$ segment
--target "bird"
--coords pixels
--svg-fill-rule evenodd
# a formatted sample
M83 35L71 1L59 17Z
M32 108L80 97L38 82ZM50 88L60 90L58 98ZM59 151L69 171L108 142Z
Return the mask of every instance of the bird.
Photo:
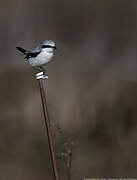
M46 40L44 41L37 46L37 47L30 51L26 50L21 47L16 47L17 49L18 50L25 55L25 58L28 64L35 69L39 70L37 71L41 71L45 72L46 70L43 66L47 64L51 61L54 54L54 49L57 49L55 42L52 40Z

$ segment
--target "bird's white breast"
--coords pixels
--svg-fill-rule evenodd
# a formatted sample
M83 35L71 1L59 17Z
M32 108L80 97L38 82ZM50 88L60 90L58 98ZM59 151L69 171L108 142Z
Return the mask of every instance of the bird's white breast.
M38 56L34 58L30 58L29 60L29 64L32 66L42 66L46 64L51 61L51 59L53 56L53 52L48 52L45 50L43 50Z

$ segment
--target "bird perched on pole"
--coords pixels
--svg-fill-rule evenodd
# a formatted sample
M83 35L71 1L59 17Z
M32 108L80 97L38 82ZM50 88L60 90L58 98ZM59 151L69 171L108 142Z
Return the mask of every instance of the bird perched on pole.
M25 58L23 59L26 59L29 65L40 71L46 72L44 71L46 70L42 67L51 61L54 54L54 49L57 49L54 41L50 40L46 40L43 42L38 46L34 49L30 51L24 49L20 47L16 47L19 51L23 53L24 56L25 54Z

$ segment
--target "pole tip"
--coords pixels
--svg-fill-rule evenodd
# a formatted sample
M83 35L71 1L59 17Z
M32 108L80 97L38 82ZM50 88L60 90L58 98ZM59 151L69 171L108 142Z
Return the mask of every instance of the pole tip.
M36 74L36 78L37 80L41 79L45 80L43 79L48 79L48 76L46 76L45 77L44 72L40 72Z

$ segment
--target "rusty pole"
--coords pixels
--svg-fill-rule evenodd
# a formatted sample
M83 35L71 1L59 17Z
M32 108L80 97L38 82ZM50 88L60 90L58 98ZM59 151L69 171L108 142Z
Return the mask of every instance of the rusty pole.
M44 116L46 129L47 129L47 133L49 146L50 153L52 165L54 175L55 179L55 180L59 180L58 172L56 163L55 154L53 143L52 134L50 124L48 113L46 98L46 97L43 85L43 79L41 78L39 79L38 79L40 91L42 103Z

